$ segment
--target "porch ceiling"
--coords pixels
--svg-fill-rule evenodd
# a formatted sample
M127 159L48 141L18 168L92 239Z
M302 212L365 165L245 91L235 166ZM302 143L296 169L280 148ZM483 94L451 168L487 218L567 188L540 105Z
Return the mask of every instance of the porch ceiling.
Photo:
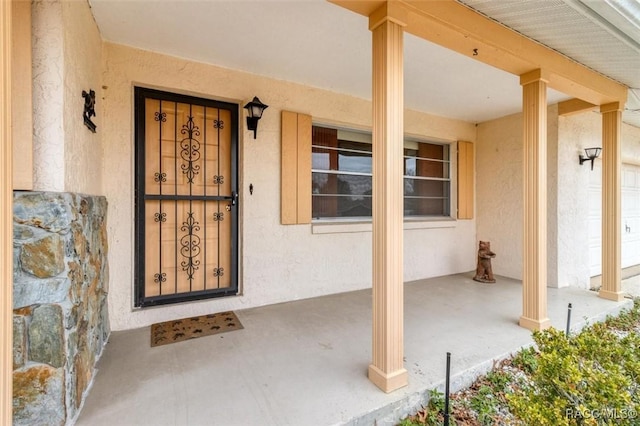
M294 1L260 0L235 1L157 0L124 1L112 0L88 0L104 40L193 60L344 93L366 99L371 99L371 39L367 18L322 0L300 0ZM604 75L633 88L640 87L640 23L635 15L626 16L620 5L627 5L631 11L640 9L637 0L589 2L585 0L463 0L465 4L494 20L523 34ZM405 102L408 108L472 122L480 122L521 111L521 90L518 77L437 45L407 34L405 40ZM629 93L624 120L640 128L640 112L629 111L640 109L640 89ZM568 99L568 95L550 89L548 98L550 103Z

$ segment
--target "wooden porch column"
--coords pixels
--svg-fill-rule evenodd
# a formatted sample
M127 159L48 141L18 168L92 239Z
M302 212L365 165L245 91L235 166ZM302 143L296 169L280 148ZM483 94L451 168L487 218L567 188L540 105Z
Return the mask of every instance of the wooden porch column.
M602 160L603 164L602 172L602 285L599 293L600 297L611 300L620 301L624 298L621 289L621 144L620 146L622 107L619 101L601 106L600 110L602 114Z
M523 87L523 133L524 155L524 212L523 283L523 313L519 321L520 326L532 330L540 330L551 326L547 315L547 252L546 248L547 238L547 170L546 166L547 156L547 109L546 94L547 82L541 70L535 70L520 76L520 82Z
M12 156L11 115L11 20L12 2L3 0L0 4L0 173L0 321L0 425L12 425L12 381L13 361L13 323L12 316L13 264L12 204Z
M391 392L408 384L408 375L403 362L403 79L403 24L389 15L386 5L370 16L370 28L372 32L373 60L373 270L373 360L368 370L368 378L385 392Z

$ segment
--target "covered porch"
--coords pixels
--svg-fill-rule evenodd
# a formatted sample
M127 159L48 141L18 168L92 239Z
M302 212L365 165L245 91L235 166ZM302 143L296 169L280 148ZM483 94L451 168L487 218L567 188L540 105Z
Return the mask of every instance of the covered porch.
M378 392L367 376L368 361L371 357L372 290L363 290L244 310L235 311L245 329L151 348L149 327L112 333L100 362L97 375L78 419L77 425L146 424L160 425L241 424L286 425L322 424L392 424L420 407L428 390L444 386L446 352L452 352L452 391L469 385L475 377L491 368L494 361L532 343L530 331L518 326L522 300L522 282L499 276L497 284L482 284L472 281L472 272L406 283L404 296L405 346L404 361L409 377L409 385L392 393ZM632 305L630 298L616 303L599 297L595 292L573 288L548 288L548 313L552 326L565 330L568 303L572 303L572 330L600 320ZM623 282L623 288L633 288L636 277Z
M3 83L0 163L4 169L0 214L0 239L5 243L3 282L12 282L11 189L99 194L109 200L110 210L108 235L110 276L104 283L109 289L109 323L114 332L78 424L247 424L369 423L397 419L416 408L426 390L444 382L444 353L453 352L456 387L465 384L494 360L531 342L527 328L564 327L567 303L573 302L575 322L619 309L625 303L620 287L620 209L621 117L628 87L514 33L457 2L417 2L409 1L336 2L359 15L352 25L371 39L373 96L335 92L263 72L272 63L288 69L289 60L262 60L254 73L130 45L102 36L87 2L58 1L37 10L36 17L53 20L61 33L54 48L43 48L35 63L51 64L50 56L66 52L47 73L26 78L27 93L11 88L11 47L12 2L2 4L1 77ZM240 150L241 259L237 273L241 278L242 296L140 310L132 298L136 265L134 216L134 107L131 96L136 85L234 102L239 110L244 101L259 92L275 112L263 119L259 144L240 125ZM409 109L404 100L404 34L419 38L508 73L524 99L517 141L502 147L519 146L504 162L519 166L501 180L512 182L522 176L524 187L502 204L481 197L494 168L487 169L491 140L503 142L503 132L480 136L480 117L455 120ZM602 299L579 289L547 290L547 286L576 284L581 280L548 280L547 259L561 260L586 246L572 238L565 247L547 223L563 213L553 203L563 195L557 190L548 196L547 167L547 132L548 88L573 97L559 106L555 118L596 110L601 113L603 156ZM280 115L289 111L319 122L371 130L375 153L372 225L355 230L349 222L331 237L317 231L309 213L312 199L310 182L296 181L296 224L277 219L285 193L282 164L294 165L307 180L312 174L308 148L298 161L286 161ZM413 225L404 249L402 146L404 133L438 140L455 149L459 142L474 145L466 161L452 160L453 179L447 207L452 215ZM470 254L477 239L494 240L484 218L502 227L487 206L495 206L523 220L503 234L523 251L502 248L523 259L512 276L523 277L523 283L504 278L492 287L472 283L470 273L417 282L403 286L403 277L431 277L468 270L475 259ZM238 311L245 330L150 350L148 328L133 329L156 321L306 298L297 302ZM64 129L35 128L37 152L45 154L32 166L16 167L30 177L25 187L12 178L12 145L23 152L31 152L31 124L11 127L11 102L27 98L42 76L52 77L55 121L39 115L40 105L52 104L48 97L15 117L36 118L35 123L65 123ZM62 106L76 104L82 89L98 89L98 133L88 134L76 111ZM10 371L12 306L12 289L5 284L2 295L2 361ZM580 188L585 175L578 173L573 145L554 140L553 148L566 144L568 153L555 166L571 175L569 189ZM458 164L474 165L476 151L479 167L464 176L454 176ZM244 31L248 24L223 11L218 16ZM317 298L308 298L372 285L372 289ZM408 78L405 86L429 99L432 90L417 90ZM6 401L0 408L0 421L11 412ZM447 97L466 104L468 92L456 97L451 92ZM25 25L24 40L32 40L31 25ZM371 381L390 395L380 394L366 377L367 367ZM28 139L16 134L15 128L27 129ZM11 383L7 377L1 385L10 395ZM339 16L328 15L331 24L340 23ZM89 379L73 370L68 377ZM462 192L466 203L453 201ZM83 72L60 73L65 67ZM370 46L360 41L357 52ZM429 268L411 270L403 264ZM47 26L36 20L35 29ZM306 9L303 16L317 16Z

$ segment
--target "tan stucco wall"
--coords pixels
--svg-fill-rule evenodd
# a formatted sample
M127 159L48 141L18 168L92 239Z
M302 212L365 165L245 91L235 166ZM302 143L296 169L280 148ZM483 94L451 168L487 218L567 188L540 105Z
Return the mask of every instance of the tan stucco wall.
M592 172L588 164L579 165L578 156L584 153L584 148L602 146L602 116L596 112L583 113L560 118L560 131L563 141L561 156L567 159L560 171L561 176L559 190L564 201L558 218L560 233L559 240L559 281L568 285L586 288L590 287L590 267L589 238L598 238L600 231L589 226L589 203L601 204L601 192L589 192L589 181L601 181L601 177L591 174L598 172L598 168ZM623 163L640 165L640 129L623 123L622 130L621 158ZM576 247L587 248L583 250L575 250ZM601 159L595 161L600 164ZM607 155L604 151L601 156Z
M559 251L558 255L559 271L559 280L562 284L584 288L589 288L589 225L588 221L589 207L589 180L593 177L588 162L581 166L578 161L579 155L584 153L584 148L602 146L601 115L592 111L580 114L563 117L559 119L562 142L560 149L560 156L565 159L563 166L559 171L559 195L563 201L560 207L558 220L560 233L558 240Z
M104 132L102 128L102 102L101 98L102 58L102 40L87 1L64 1L62 9L64 28L64 121L65 143L65 191L98 195L102 195L102 148L101 143ZM83 118L84 105L83 91L95 90L96 94L96 115L91 120L97 125L97 133L93 133L84 125Z
M589 179L594 178L588 164L579 165L578 156L586 147L601 146L601 114L590 112L568 116L558 116L556 104L548 107L548 153L547 170L548 192L548 286L557 287L574 286L584 288L589 288L589 232L588 228L589 196ZM522 207L523 203L522 144L522 118L521 113L478 124L477 149L477 225L478 239L491 241L493 250L498 255L493 262L495 273L518 279L522 278ZM624 124L622 128L622 159L624 163L640 164L640 129Z
M551 287L558 287L558 264L557 245L553 242L557 241L558 229L558 223L557 219L558 215L558 172L561 165L561 160L559 156L559 141L558 105L555 104L548 107L547 112L547 219L547 237L548 241L547 248L547 285Z
M492 250L498 255L492 260L494 273L500 275L518 279L522 278L523 232L522 228L523 206L523 177L522 114L514 114L495 120L478 124L476 159L477 236L479 240L491 242Z
M369 101L300 85L166 56L105 42L104 49L103 101L104 161L104 191L109 201L110 289L109 298L111 323L114 330L133 328L168 319L261 305L371 287L371 232L348 226L332 226L332 233L321 233L328 229L309 225L283 226L279 223L280 153L280 113L283 109L311 114L315 121L367 129L371 123L371 105ZM243 115L241 119L241 194L241 276L242 296L137 311L133 309L133 234L134 228L133 181L133 88L139 85L235 102L241 105L256 95L269 106L260 122L257 140L245 127ZM405 233L405 281L472 270L475 266L475 220L413 224ZM474 141L476 132L473 124L408 111L405 115L405 126L407 134L453 141L460 139ZM254 184L254 194L249 196L248 185Z
M34 171L34 190L79 192L90 194L102 194L101 172L101 109L100 94L101 90L102 40L87 2L79 1L66 2L37 0L33 5L33 45ZM82 117L84 102L81 91L94 89L97 95L96 116L92 119L98 126L98 134L93 134L84 126Z
M64 69L64 58L63 43L64 35L61 3L36 0L32 6L32 22L33 32L32 37L33 59L33 125L34 129L33 144L34 190L53 191L64 191L64 173L65 169L64 146L64 128L62 114L63 109L64 87L63 81Z
M622 135L623 141L621 157L623 163L638 165L640 165L640 128L624 124L622 125Z
M487 122L478 124L478 148L477 159L478 239L491 241L493 251L499 254L494 260L494 273L517 279L522 279L523 230L523 169L522 114L518 113ZM558 109L556 104L547 108L547 255L547 286L558 287L558 261L556 241L558 233L557 213L559 208L558 179L558 171L563 160L559 155Z

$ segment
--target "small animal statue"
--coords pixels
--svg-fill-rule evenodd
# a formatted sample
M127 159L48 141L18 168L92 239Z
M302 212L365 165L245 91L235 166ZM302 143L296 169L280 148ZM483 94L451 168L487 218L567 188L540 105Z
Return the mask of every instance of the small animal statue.
M496 281L493 274L491 263L491 258L495 258L496 254L492 252L490 246L490 242L486 241L480 241L479 244L478 257L476 273L473 280L480 282L487 283L495 283Z

